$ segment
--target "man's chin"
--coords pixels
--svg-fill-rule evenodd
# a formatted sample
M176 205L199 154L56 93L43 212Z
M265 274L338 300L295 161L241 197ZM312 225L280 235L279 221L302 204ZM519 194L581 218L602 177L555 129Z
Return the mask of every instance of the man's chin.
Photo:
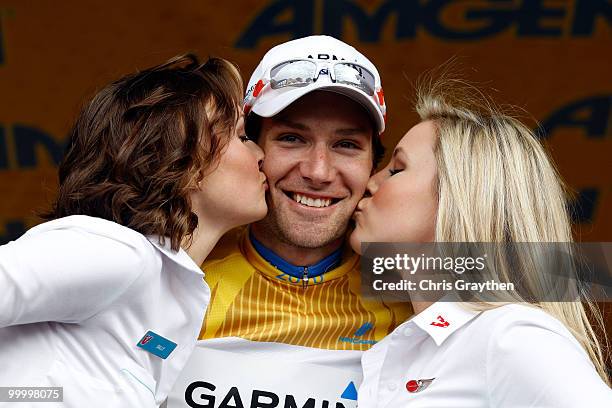
M322 222L318 223L292 222L286 222L280 227L280 231L286 241L290 242L294 246L313 249L327 246L336 242L344 237L346 232L347 223L337 228L329 223Z
M264 219L256 223L258 230L268 236L268 239L277 240L298 247L313 249L324 247L344 238L347 230L350 219L350 214L339 214L337 211L330 215L306 215L302 212L292 210L286 203L282 201L277 205L273 202L267 215Z

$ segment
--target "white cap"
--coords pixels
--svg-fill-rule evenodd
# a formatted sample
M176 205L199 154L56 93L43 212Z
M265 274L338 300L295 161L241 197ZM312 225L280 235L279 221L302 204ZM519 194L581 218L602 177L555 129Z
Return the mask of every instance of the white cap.
M315 90L321 90L330 91L342 94L361 104L370 114L376 125L379 134L383 132L385 128L386 109L380 76L375 66L362 54L353 47L339 40L329 36L310 36L283 43L272 48L264 56L250 78L244 100L244 108L247 113L252 112L263 117L273 117L299 98ZM277 89L272 88L270 82L270 70L278 64L297 59L311 60L316 62L331 61L344 61L357 64L365 68L373 74L375 82L374 95L369 95L361 89L345 84L332 82L328 75L322 75L314 82L306 86L298 87L289 86Z

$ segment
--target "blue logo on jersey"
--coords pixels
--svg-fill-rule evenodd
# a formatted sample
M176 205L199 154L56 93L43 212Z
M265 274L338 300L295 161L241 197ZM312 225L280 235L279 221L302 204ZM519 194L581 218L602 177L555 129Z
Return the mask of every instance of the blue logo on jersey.
M373 324L370 322L365 322L354 334L354 336L357 337L363 336L363 335L373 328Z
M354 400L356 401L358 399L358 395L357 390L353 382L351 381L343 392L341 396L341 398L345 399Z
M350 343L355 344L360 344L373 345L378 342L374 340L367 340L358 338L364 335L374 327L373 323L367 322L357 329L352 337L344 337L340 336L338 340L340 342Z

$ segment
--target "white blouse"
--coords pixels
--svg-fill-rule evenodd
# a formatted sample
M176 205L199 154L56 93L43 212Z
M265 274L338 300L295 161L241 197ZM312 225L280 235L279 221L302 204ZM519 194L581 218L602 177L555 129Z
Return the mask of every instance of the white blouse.
M84 216L71 216L42 224L29 230L23 237L0 248L0 386L22 387L29 386L63 387L63 407L154 407L164 400L195 346L210 295L201 270L183 250L175 252L170 249L168 238L162 247L156 237L146 237L133 230L103 219ZM138 347L138 343L146 344L148 332L156 349ZM170 351L172 342L177 345L164 360L159 350ZM162 344L160 338L170 341Z
M543 311L524 305L507 305L479 313L471 311L459 303L437 302L415 317L399 326L389 335L364 354L362 360L364 379L358 393L359 408L390 407L432 408L441 407L476 408L480 407L597 408L612 407L612 391L600 378L585 351L562 323Z

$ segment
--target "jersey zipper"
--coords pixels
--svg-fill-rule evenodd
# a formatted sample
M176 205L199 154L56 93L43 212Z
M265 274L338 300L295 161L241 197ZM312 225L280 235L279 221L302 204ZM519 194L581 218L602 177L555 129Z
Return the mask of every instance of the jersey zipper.
M308 273L308 267L304 267L303 271L302 282L303 289L305 290L308 285L308 278L309 280Z

